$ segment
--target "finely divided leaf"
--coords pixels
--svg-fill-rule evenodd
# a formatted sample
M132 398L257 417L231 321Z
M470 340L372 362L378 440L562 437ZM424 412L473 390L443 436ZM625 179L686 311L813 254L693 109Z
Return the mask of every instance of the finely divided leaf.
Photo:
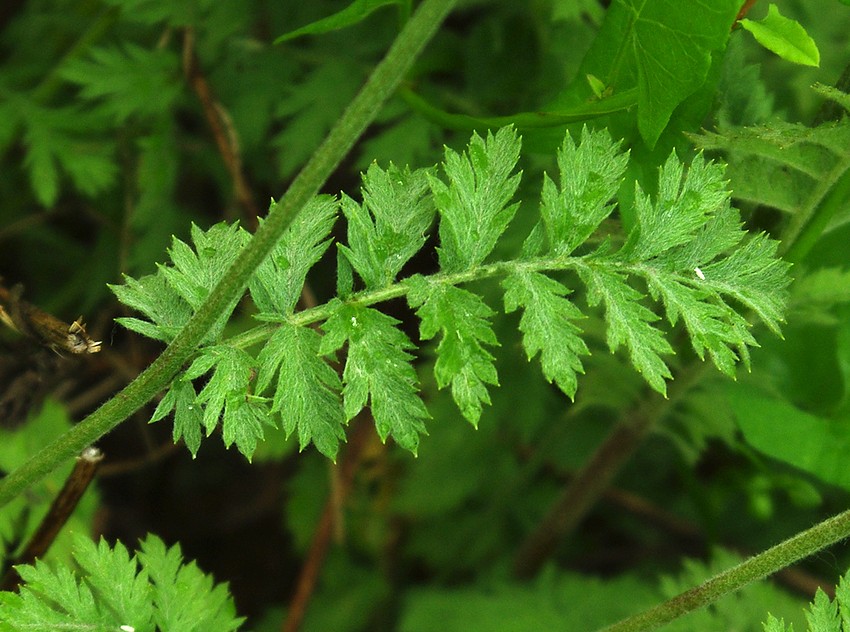
M141 563L155 589L154 594L154 621L158 630L181 630L226 632L239 629L242 620L235 616L235 605L228 592L226 584L215 584L212 576L202 573L194 562L183 564L182 552L178 544L168 549L157 536L149 535L140 544L140 550L136 556Z
M588 266L577 269L588 290L588 301L591 306L603 304L606 311L605 316L607 324L607 342L612 353L625 344L633 365L644 377L653 389L666 396L666 386L665 379L671 378L670 370L662 358L661 354L673 354L673 349L660 330L650 324L660 319L657 315L641 304L642 295L629 285L621 274L600 266Z
M810 609L806 614L806 618L809 625L810 632L842 632L841 620L839 616L837 601L831 601L824 591L818 587L813 603L810 605Z
M443 334L437 349L437 361L434 369L438 387L443 388L451 383L453 397L462 413L473 425L477 425L484 404L491 404L486 384L498 385L498 378L492 355L485 349L484 345L494 346L498 345L490 320L494 313L479 296L465 290L441 283L431 283L420 275L410 279L411 287L408 297L409 306L417 309L417 314L421 320L420 335L423 340L430 340L439 332Z
M86 195L93 196L111 187L115 182L118 171L114 154L114 144L112 140L92 138L92 130L100 129L102 122L96 116L74 107L61 107L46 108L31 100L15 97L10 100L13 106L10 114L21 119L25 127L23 141L26 149L25 164L28 170L32 188L39 202L46 207L53 207L59 194L60 166L72 180L76 188Z
M441 217L439 232L440 239L439 256L442 270L448 272L464 271L477 266L487 257L515 214L518 204L507 205L519 185L520 174L511 175L519 158L520 140L511 126L499 130L494 137L489 131L486 141L474 134L465 153L459 154L446 148L443 168L449 184L429 175L434 200Z
M628 155L619 151L619 145L613 141L607 131L594 132L583 128L580 144L576 146L568 132L558 154L558 163L560 175L560 190L546 175L541 196L541 215L549 242L549 251L555 255L567 255L584 242L613 210L612 200L618 189L628 162Z
M735 373L735 364L740 358L748 367L749 357L747 345L756 346L756 342L748 329L749 323L731 307L720 300L706 283L695 274L687 282L655 270L647 269L644 275L653 298L662 300L669 321L673 326L681 318L687 330L693 347L700 359L704 359L706 349L717 368L732 378Z
M618 279L623 271L644 278L653 299L662 301L671 326L682 320L697 355L704 360L706 351L722 373L733 376L737 360L749 364L748 346L756 346L747 321L727 300L731 298L754 311L777 334L785 302L788 265L775 257L777 243L760 234L738 246L746 236L737 212L730 207L721 168L698 155L686 173L682 164L672 154L660 171L658 196L653 200L638 189L635 200L637 223L622 249L610 260L626 263L620 270L608 268L607 280ZM619 316L638 318L631 323L638 330L657 332L639 304L624 308ZM660 386L664 374L651 354L644 354L644 372L654 387L662 393ZM610 324L612 301L628 299L626 294L615 291L605 299ZM606 266L606 258L593 259L593 269L600 270ZM655 340L657 353L666 352L653 334L646 341ZM643 355L635 347L632 358ZM597 301L605 293L592 295ZM634 301L641 296L632 290Z
M331 196L319 196L311 201L294 219L270 254L258 268L249 285L251 296L260 313L257 317L263 320L281 320L291 315L302 291L307 274L330 245L329 234L336 220L337 204Z
M125 275L123 285L108 285L121 303L146 315L151 321L147 321L132 317L120 317L115 320L128 329L153 339L170 342L188 321L193 312L191 307L166 281L162 275L157 274L144 276L137 280Z
M182 437L186 446L194 458L197 454L201 439L201 428L203 424L203 416L201 407L196 403L197 395L191 381L182 377L173 381L167 392L154 411L149 423L157 422L174 410L173 440L176 444Z
M126 548L118 541L112 550L103 538L96 544L81 534L75 539L73 556L86 576L86 584L91 587L102 611L109 612L119 620L127 622L137 622L148 621L150 617L150 603L152 590L145 570L139 571L136 559L131 558Z
M262 393L273 381L277 374L276 386L273 391L272 411L280 413L283 427L288 435L297 430L301 450L312 441L320 452L332 459L336 458L340 441L345 441L343 426L346 420L339 395L342 386L337 374L319 355L321 337L312 329L283 323L274 333L259 355L258 361L260 366L257 381L257 392Z
M171 630L227 632L238 629L243 620L235 616L235 607L225 585L214 586L212 578L200 572L194 563L183 566L179 548L166 549L160 540L151 535L140 544L144 552L132 557L119 542L111 549L102 538L97 545L81 534L76 536L73 555L79 569L77 573L62 564L54 568L38 560L34 566L24 565L16 567L25 582L19 593L0 592L0 628L12 630L150 630Z
M152 322L147 324L137 319L118 319L127 327L145 335L169 342L207 298L248 240L248 234L236 224L229 225L220 223L205 231L192 224L191 232L194 249L175 237L169 252L173 266L159 265L157 275L149 275L137 281L125 276L125 286L109 286L122 302L142 312ZM223 310L202 341L206 343L218 339L233 310L241 297L237 297Z
M118 123L124 123L131 115L148 116L157 116L169 113L174 103L181 93L183 87L180 76L178 56L170 50L160 47L150 50L128 43L121 48L93 48L90 53L90 60L72 59L59 70L62 77L81 86L81 96L86 99L99 101L99 111L114 117Z
M123 625L139 629L151 629L153 615L152 588L144 571L140 573L135 558L131 558L124 547L119 542L112 551L103 540L97 546L84 535L76 535L73 555L82 571L79 576L64 565L54 569L39 560L34 566L24 565L16 568L25 582L18 594L10 592L0 593L0 621L11 630L116 629Z
M194 248L174 237L169 253L173 266L160 266L160 272L181 297L197 310L204 302L212 289L232 263L248 239L248 234L235 224L218 223L205 232L193 223L191 233Z
M257 441L263 439L263 426L271 423L267 408L261 399L249 395L251 381L255 372L255 360L243 350L223 345L205 348L183 375L184 380L195 379L213 369L213 373L197 397L195 405L203 409L202 424L208 437L222 419L222 438L227 448L235 442L240 452L250 460L256 448Z
M622 251L622 255L632 260L644 260L658 255L670 249L690 241L694 235L715 212L727 205L728 195L723 178L723 167L717 164L705 161L701 154L695 158L683 179L684 167L672 152L660 171L657 200L652 200L637 187L635 197L635 207L638 227L629 234L629 239Z
M503 280L505 309L508 314L521 306L524 310L519 327L523 334L523 345L530 361L539 351L544 375L549 382L555 382L564 393L573 398L577 388L577 374L584 372L580 357L590 353L586 345L579 335L581 330L572 322L585 316L565 297L571 292L560 283L540 273L518 270Z
M345 417L350 420L369 403L378 433L383 441L390 435L402 447L416 453L420 433L426 433L424 421L430 417L418 393L418 379L411 363L412 355L407 351L414 347L406 335L397 328L398 321L376 310L353 305L341 305L322 327L325 333L320 349L321 353L331 353L348 343L346 364L343 375L344 386L343 391Z
M433 202L428 193L427 170L418 170L411 173L409 169L401 170L392 165L385 171L373 163L364 176L363 205L358 204L346 195L342 200L342 209L348 221L348 246L338 246L365 283L367 288L382 288L392 283L404 264L421 248L425 241L425 232L433 221L434 211Z
M783 316L787 298L787 287L790 281L788 274L791 265L776 256L779 243L763 234L757 234L728 256L706 266L703 272L707 279L711 279L712 288L717 292L733 298L754 311L765 324L777 335L781 335L779 325L784 321Z

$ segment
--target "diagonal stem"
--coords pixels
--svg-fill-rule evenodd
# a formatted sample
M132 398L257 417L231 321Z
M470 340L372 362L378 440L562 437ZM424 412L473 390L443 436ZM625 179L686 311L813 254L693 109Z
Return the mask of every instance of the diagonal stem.
M691 589L649 610L640 613L605 628L602 632L635 632L654 629L687 613L707 605L727 594L740 589L752 582L766 577L847 537L850 533L850 509L816 525L755 556Z
M168 385L190 356L221 312L237 297L243 293L254 270L268 254L295 216L318 191L394 91L457 0L424 0L399 34L389 51L281 199L270 208L269 215L200 308L160 356L134 381L78 424L44 448L19 468L0 481L0 507L5 505L30 485L40 480L59 465L96 441L140 408Z

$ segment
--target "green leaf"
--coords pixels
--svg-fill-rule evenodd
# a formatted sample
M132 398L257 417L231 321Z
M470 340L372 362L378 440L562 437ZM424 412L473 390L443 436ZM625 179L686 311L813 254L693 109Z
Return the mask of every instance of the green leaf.
M132 317L120 317L115 320L128 329L157 340L170 342L187 322L193 313L191 307L167 282L161 274L144 276L137 280L125 275L123 285L108 285L121 303L146 315L151 321L146 321Z
M571 292L560 283L542 274L518 270L504 279L502 285L506 290L504 298L506 312L510 313L522 306L524 310L519 327L523 334L523 345L530 361L539 351L544 375L549 382L554 381L564 393L573 398L577 388L577 374L584 372L580 357L590 353L586 345L578 334L582 331L572 322L585 316L565 297Z
M227 448L235 442L240 452L250 460L256 448L257 441L263 439L263 426L270 424L268 411L262 401L249 395L251 382L255 372L255 360L243 350L223 345L204 348L201 353L184 373L182 379L193 380L213 369L212 375L195 400L195 405L203 409L202 425L209 437L222 419L222 438Z
M281 320L291 315L302 291L307 274L327 249L330 244L329 234L336 220L337 204L331 196L319 196L313 200L295 218L273 250L258 268L248 284L251 296L260 313L257 318L264 320Z
M314 330L283 323L274 333L258 357L259 369L256 392L261 393L277 378L273 396L272 411L280 414L287 436L297 429L299 444L302 451L311 441L321 453L335 460L340 442L345 440L343 425L346 420L339 394L342 387L338 374L319 356L321 337Z
M190 380L178 378L174 380L163 398L157 406L149 422L155 423L174 411L174 422L172 436L175 444L182 437L187 448L194 458L197 454L201 439L201 428L203 424L203 412L201 407L196 403L197 395Z
M196 310L202 305L225 271L232 263L248 239L248 235L236 224L218 223L206 231L193 224L190 230L194 248L174 237L169 253L173 266L160 266L160 272L181 297Z
M764 624L764 632L793 632L793 626L786 628L784 621L784 619L776 619L772 614L768 614L768 618Z
M322 354L332 353L348 342L346 365L343 374L343 393L345 417L350 420L369 403L378 434L383 441L390 436L402 447L416 454L420 433L425 434L424 421L430 417L418 393L418 381L411 362L413 356L407 351L414 346L403 332L397 328L398 321L376 310L352 305L341 305L321 327L326 332L319 349Z
M657 315L640 303L642 295L628 284L622 275L602 267L588 266L577 269L588 290L588 302L591 306L604 305L607 328L607 343L611 351L615 352L621 345L625 345L628 350L631 362L653 389L666 396L666 386L665 379L671 378L671 372L660 355L674 353L673 349L660 330L650 324L660 319Z
M174 237L169 252L173 266L159 265L157 275L149 275L137 281L125 276L125 286L109 286L122 302L142 312L151 322L147 323L135 318L117 319L128 328L153 338L170 342L176 334L206 299L247 241L249 235L236 224L230 225L219 223L205 232L193 224L191 232L194 249ZM241 296L230 303L207 333L204 342L217 341Z
M848 433L848 420L823 417L805 411L784 400L750 389L739 388L730 391L728 397L740 428L747 443L767 455L810 473L825 482L850 490L850 476L845 465L850 455L850 443L847 439ZM781 433L777 433L777 428L781 428Z
M406 262L422 248L426 238L426 232L433 220L434 212L433 203L429 195L427 170L419 170L412 172L408 169L399 169L391 164L386 172L373 163L364 176L363 205L358 204L348 196L344 196L342 202L343 211L348 221L348 246L340 245L340 249L370 289L384 287L392 283Z
M733 298L755 312L762 321L777 335L781 336L780 325L784 320L784 312L787 299L787 287L790 281L788 274L791 265L776 257L779 243L763 234L758 234L746 241L743 246L735 250L728 256L706 266L702 271L706 278L711 280L711 286L717 292Z
M596 38L577 75L582 78L591 73L608 86L613 86L618 94L637 85L638 93L637 125L647 146L653 147L668 123L674 110L687 98L705 84L712 61L712 56L723 51L741 4L740 0L721 0L705 3L681 2L677 0L623 0L611 4Z
M850 572L846 572L840 579L838 585L835 590L835 600L838 604L842 625L842 629L846 630L850 624Z
M151 587L144 572L139 573L137 561L130 556L126 548L118 541L112 550L103 538L96 544L81 534L76 539L74 556L82 571L87 575L86 582L97 599L100 611L109 613L122 621L135 622L145 625L150 616Z
M19 593L0 592L0 622L4 630L68 630L72 629L111 630L172 630L229 632L238 629L243 620L236 617L234 604L224 585L213 586L212 578L201 573L194 564L183 565L179 548L166 549L160 540L151 535L140 544L144 552L132 557L120 542L111 549L102 538L98 545L79 533L75 539L74 555L79 571L75 572L62 564L55 569L39 560L34 566L25 565L16 567L25 582Z
M339 117L350 100L361 86L363 80L362 69L354 60L340 57L332 64L322 64L303 81L289 87L276 100L278 104L275 114L282 119L281 123L282 131L272 139L271 144L280 150L278 161L279 176L289 178L302 166L321 143L326 133ZM323 107L315 107L318 102Z
M440 216L440 245L438 249L441 268L446 272L464 271L479 266L492 250L516 212L519 203L508 205L519 184L520 174L511 175L518 159L521 142L512 126L498 130L495 136L488 131L486 141L474 134L465 153L458 154L446 147L443 168L449 184L429 175L430 184Z
M838 612L838 603L831 601L824 591L818 587L814 600L806 614L810 632L841 632L842 628Z
M85 99L98 102L98 110L107 115L114 117L117 123L123 123L132 116L155 117L169 113L183 89L178 56L168 49L160 48L149 50L131 43L126 43L121 47L91 49L89 59L74 59L61 68L61 76L81 87L80 95Z
M354 0L350 5L334 14L282 35L275 39L274 44L279 44L304 35L325 33L346 28L362 21L373 12L384 6L395 4L409 7L409 0Z
M756 40L766 48L787 61L798 64L810 66L819 66L820 54L816 44L806 31L802 25L781 15L776 5L772 4L768 6L768 15L761 20L757 21L742 18L739 22L744 29L752 33Z
M16 98L11 101L17 108L17 114L24 123L23 140L26 150L24 163L29 171L31 185L39 203L47 207L53 206L59 196L61 172L65 171L80 192L92 197L104 191L114 184L118 171L114 155L114 144L111 140L99 139L93 132L101 127L100 121L91 115L73 107L47 109L29 100Z
M660 171L657 198L653 201L637 187L635 194L635 211L637 218L637 229L632 231L626 244L621 252L625 257L640 260L649 259L675 247L689 242L698 230L705 225L713 214L727 205L728 197L723 176L723 167L707 161L699 154L690 165L685 176L683 165L672 152Z
M159 630L184 630L225 632L239 629L242 619L235 616L235 607L226 584L215 584L212 576L202 573L195 563L184 564L181 550L178 544L168 549L157 536L149 535L140 542L140 551L136 555L154 587L154 622Z
M434 371L438 387L443 388L451 384L453 397L465 418L476 426L484 404L491 404L486 384L498 385L498 378L491 354L485 349L484 345L494 346L498 345L490 320L494 313L479 296L465 290L438 282L432 282L420 276L414 276L409 281L411 289L408 295L408 301L421 320L420 335L423 340L430 340L439 333L443 334L437 349L437 360Z
M564 142L558 153L560 189L546 175L541 196L541 214L548 238L550 253L557 255L568 255L587 240L600 224L613 210L612 200L617 192L628 162L628 155L618 151L618 144L612 141L607 131L593 132L583 127L580 143L576 145L568 133L565 137Z
M745 318L739 314L731 307L721 301L706 300L714 297L708 288L700 287L699 276L684 282L666 275L648 271L645 275L652 297L662 299L670 325L675 325L680 317L684 322L694 350L700 359L705 359L705 351L708 351L714 364L725 374L734 377L736 362L741 358L749 367L749 358L747 345L758 346L748 329L749 325Z

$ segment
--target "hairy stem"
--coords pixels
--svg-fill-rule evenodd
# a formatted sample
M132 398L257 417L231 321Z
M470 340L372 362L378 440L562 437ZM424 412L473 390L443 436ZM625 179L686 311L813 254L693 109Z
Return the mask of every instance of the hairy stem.
M135 380L76 426L47 446L19 468L0 481L0 508L6 504L27 487L41 479L63 462L70 458L111 430L150 400L170 382L191 355L210 327L225 308L246 289L250 275L271 250L300 209L313 197L380 110L382 105L393 92L457 0L424 0L398 36L385 57L283 196L270 210L269 215L196 313L159 357Z
M651 609L604 628L604 632L635 632L654 629L683 615L706 605L757 580L762 579L826 547L850 536L850 509L816 525L755 556L695 587Z

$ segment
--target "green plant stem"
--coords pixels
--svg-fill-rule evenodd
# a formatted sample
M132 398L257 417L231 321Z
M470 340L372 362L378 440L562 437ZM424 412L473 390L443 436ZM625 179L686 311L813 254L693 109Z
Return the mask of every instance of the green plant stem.
M784 258L788 261L796 263L803 260L821 236L836 213L845 207L850 189L850 170L846 170L826 195L805 223L801 224L794 234L795 239L782 242L789 244L785 251Z
M787 258L792 254L797 262L804 256L819 237L833 215L846 201L850 168L850 157L843 157L824 177L819 179L813 190L800 210L791 217L781 236L780 254Z
M244 292L251 274L268 254L298 212L318 191L403 79L415 59L419 55L457 0L424 0L398 36L385 57L280 200L272 206L266 219L200 308L160 356L130 384L73 428L50 444L19 468L0 481L0 507L111 430L150 400L168 384L193 353L207 331L226 306Z
M850 509L822 522L749 559L734 567L717 575L699 586L684 592L669 600L651 609L630 617L610 626L603 628L604 632L633 632L654 629L683 615L715 601L725 595L740 589L752 582L766 577L822 549L850 536Z

